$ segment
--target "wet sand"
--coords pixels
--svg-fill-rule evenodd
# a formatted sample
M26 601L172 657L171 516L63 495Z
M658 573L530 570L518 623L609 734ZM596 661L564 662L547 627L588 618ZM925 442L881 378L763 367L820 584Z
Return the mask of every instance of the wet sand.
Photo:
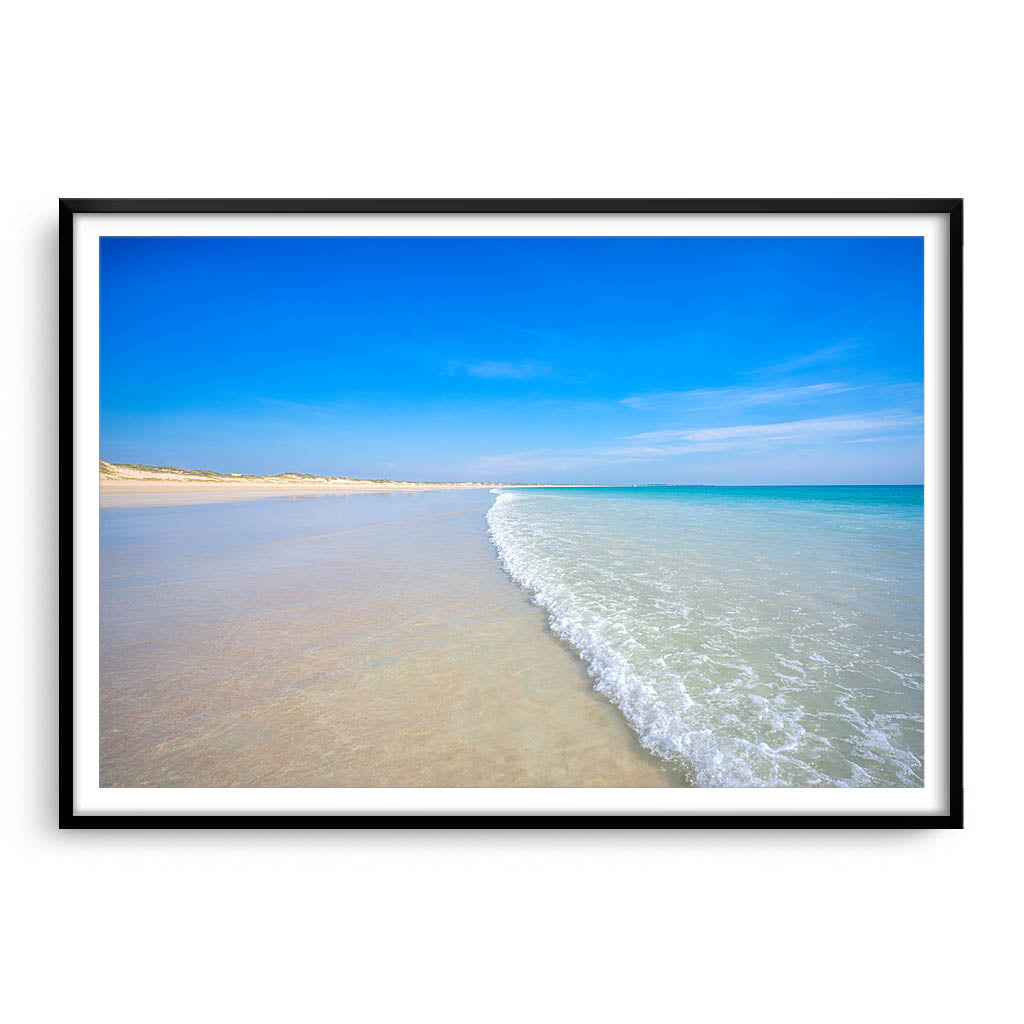
M464 490L489 492L494 484L419 484L397 485L298 483L271 483L261 482L231 483L190 481L176 482L133 480L100 480L100 508L186 505L230 501L243 501L265 498L293 497L338 494L360 494L442 492Z
M484 515L494 495L479 491L327 494L137 507L104 507L101 513L101 601L100 782L108 786L662 786L686 784L679 775L643 750L615 707L595 692L578 656L547 630L545 616L503 572L487 536Z

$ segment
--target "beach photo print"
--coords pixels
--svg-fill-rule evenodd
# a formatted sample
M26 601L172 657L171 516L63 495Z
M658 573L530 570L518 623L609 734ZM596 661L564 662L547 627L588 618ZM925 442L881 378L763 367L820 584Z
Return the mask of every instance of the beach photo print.
M61 822L62 827L569 826L961 827L961 201L950 200L67 200L61 202L62 583Z

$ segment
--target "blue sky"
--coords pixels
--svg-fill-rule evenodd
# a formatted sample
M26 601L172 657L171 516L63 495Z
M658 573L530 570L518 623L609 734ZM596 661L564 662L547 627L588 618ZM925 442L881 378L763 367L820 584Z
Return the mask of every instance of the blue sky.
M364 477L618 483L921 483L923 476L923 250L921 238L129 238L101 239L101 458L116 461L255 473L297 471Z

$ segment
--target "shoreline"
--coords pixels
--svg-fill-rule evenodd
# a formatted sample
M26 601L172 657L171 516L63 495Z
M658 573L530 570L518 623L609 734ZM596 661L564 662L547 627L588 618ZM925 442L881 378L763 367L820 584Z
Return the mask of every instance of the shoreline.
M594 484L515 483L488 481L405 481L318 476L304 473L290 472L273 475L253 475L182 469L177 467L113 463L99 460L99 494L101 507L189 504L273 497L293 497L326 494L368 494L490 490L504 488L598 487Z
M342 495L363 494L426 493L450 491L489 490L500 485L478 484L370 484L276 483L257 481L231 482L191 480L174 481L160 480L106 480L101 478L99 492L101 507L120 507L168 504L194 504L278 497L303 497L329 494Z
M663 787L689 784L677 771L643 748L618 708L596 691L579 654L549 630L546 612L505 572L488 535L486 512L493 498L482 487L376 491L355 502L311 501L225 505L173 503L152 520L146 502L107 518L101 538L101 786ZM264 497L290 496L265 488Z
M485 483L369 483L277 482L254 480L231 482L217 480L107 479L100 477L99 498L101 508L181 505L254 500L263 498L284 497L296 498L329 495L344 495L420 494L447 492L474 492L507 489L586 488L600 485L511 484Z

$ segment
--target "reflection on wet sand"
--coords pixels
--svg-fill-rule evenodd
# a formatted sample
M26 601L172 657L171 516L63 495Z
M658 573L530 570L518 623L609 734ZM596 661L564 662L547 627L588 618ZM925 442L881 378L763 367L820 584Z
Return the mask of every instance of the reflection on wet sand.
M644 751L615 708L597 694L578 657L546 630L544 614L503 574L486 534L485 512L494 496L485 492L329 495L192 505L105 508L101 514L101 609L100 782L108 786L659 786L686 784L682 778Z

